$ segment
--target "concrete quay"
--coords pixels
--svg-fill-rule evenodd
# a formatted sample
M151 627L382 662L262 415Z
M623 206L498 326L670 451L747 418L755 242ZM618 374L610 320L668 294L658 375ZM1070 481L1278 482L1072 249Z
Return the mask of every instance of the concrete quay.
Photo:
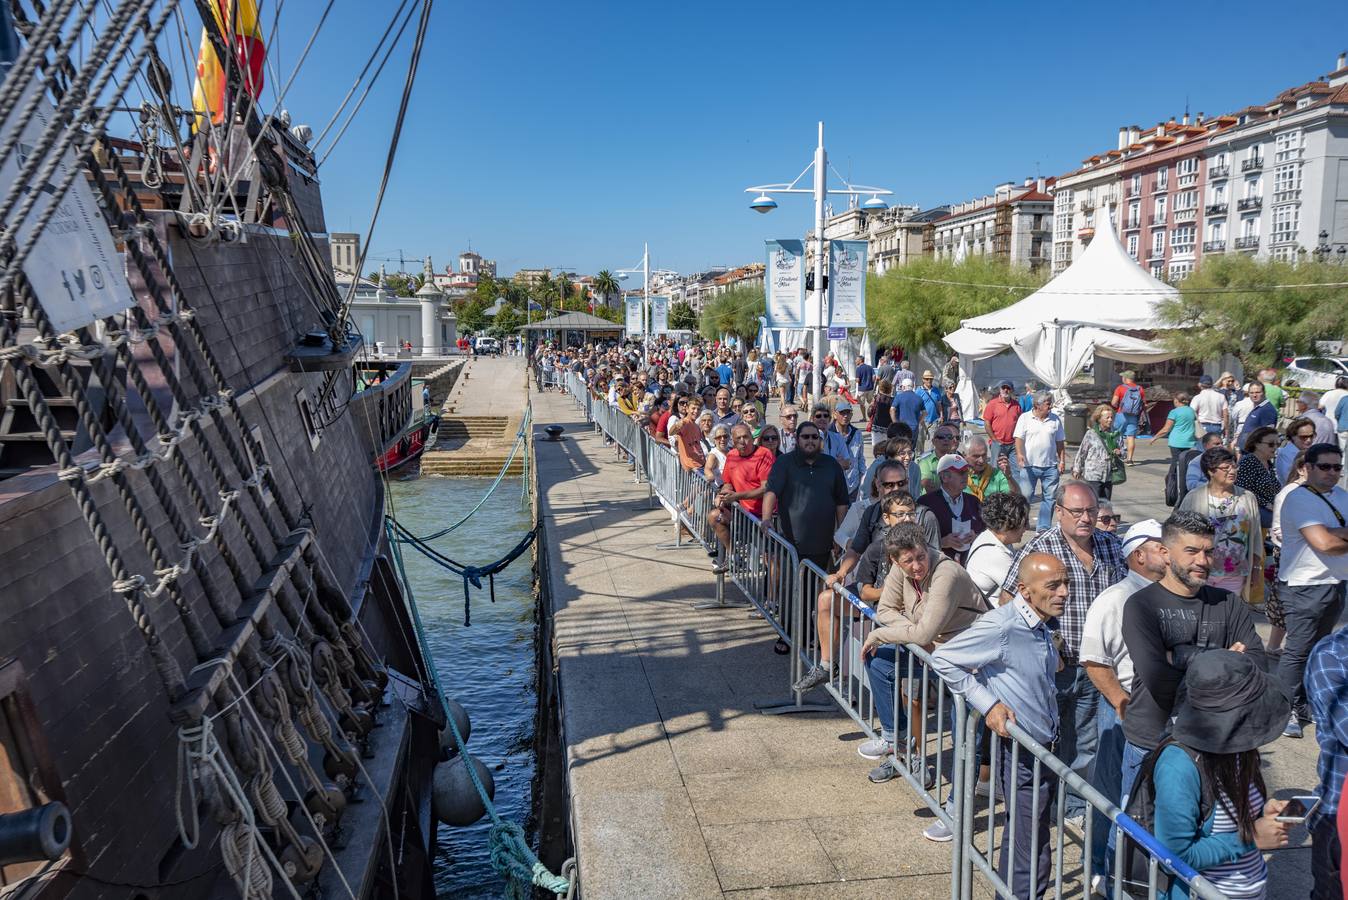
M865 777L874 764L855 753L864 734L843 712L764 717L754 702L787 697L787 658L773 654L774 632L741 609L694 611L692 605L715 594L709 560L699 549L659 550L673 535L667 511L655 505L566 394L531 392L544 573L561 736L573 839L585 900L634 897L943 898L950 896L951 845L928 842L920 833L935 819L901 779L874 786ZM1265 750L1266 779L1278 797L1314 787L1315 743L1310 730L1305 741L1281 740ZM1159 502L1163 447L1139 449L1140 464L1115 494L1128 521L1168 512ZM1279 897L1309 893L1309 848L1303 832L1293 834L1294 847L1271 855L1270 870ZM1069 851L1063 889L1080 898L1078 855ZM541 432L550 423L564 426L564 440L550 443ZM991 897L985 880L975 877L975 894Z

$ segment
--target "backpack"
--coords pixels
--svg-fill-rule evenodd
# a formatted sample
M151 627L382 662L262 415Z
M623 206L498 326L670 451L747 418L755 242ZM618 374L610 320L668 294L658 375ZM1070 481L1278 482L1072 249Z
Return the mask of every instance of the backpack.
M1127 385L1119 407L1119 412L1129 415L1138 415L1143 409L1141 389L1139 386L1135 385Z
M1188 754L1198 770L1200 778L1200 793L1199 822L1201 826L1214 811L1216 803L1214 786L1198 753L1167 738L1144 758L1126 804L1125 815L1154 836L1156 796L1154 770L1161 753L1170 745L1178 746ZM1125 831L1120 831L1118 838L1123 844L1123 866L1119 874L1124 892L1133 897L1147 897L1149 884L1149 854ZM1176 878L1162 867L1158 867L1157 880L1157 896L1165 896L1169 891Z

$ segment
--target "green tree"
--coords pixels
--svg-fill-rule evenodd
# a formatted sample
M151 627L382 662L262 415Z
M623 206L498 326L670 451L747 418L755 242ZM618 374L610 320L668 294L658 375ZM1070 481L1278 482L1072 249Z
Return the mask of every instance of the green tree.
M476 298L488 305L494 303L496 299L505 293L505 285L490 276L482 275L479 279L474 292Z
M598 305L593 309L593 314L600 318L616 323L621 323L623 318L622 313L618 308L600 305Z
M922 257L880 275L867 275L867 323L873 340L882 344L897 344L912 350L935 348L946 335L959 328L961 321L1006 307L1024 298L1044 283L1043 277L1025 268L1011 265L1001 259L973 255L958 263L952 260Z
M593 284L595 295L603 305L608 306L610 297L620 294L620 287L616 278L610 270L603 269L595 277Z
M671 305L669 313L669 325L672 330L697 330L699 326L697 315L686 301L678 301Z
M1331 285L1345 281L1343 268L1323 262L1264 260L1241 254L1206 255L1196 270L1179 285L1180 296L1160 302L1159 315L1172 328L1161 336L1162 343L1180 355L1193 359L1209 359L1226 353L1238 357L1247 371L1272 364L1284 355L1310 352L1316 340L1339 339L1348 334L1348 309L1343 288Z
M391 291L397 296L408 297L413 296L421 286L422 280L421 276L401 273L393 273L388 275L384 288Z
M487 327L491 320L484 313L485 305L474 299L461 302L456 311L457 329L461 335L481 331Z
M765 312L765 297L763 288L736 287L716 296L704 305L699 322L699 330L703 337L715 340L727 334L751 344L756 338L759 330L759 317Z
M502 308L493 319L488 331L492 336L502 339L514 334L518 328L525 324L524 316L518 311L512 307L507 305Z

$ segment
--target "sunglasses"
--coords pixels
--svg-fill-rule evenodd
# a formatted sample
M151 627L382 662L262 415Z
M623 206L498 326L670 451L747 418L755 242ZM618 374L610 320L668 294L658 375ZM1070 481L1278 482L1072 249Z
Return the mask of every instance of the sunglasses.
M899 488L906 487L908 483L907 479L902 481L888 481L880 482L879 485L882 488Z
M1113 524L1121 521L1121 516L1105 514L1098 516L1098 522L1105 524Z
M797 414L782 414L780 418L790 420L795 420L798 418Z
M933 439L942 440L956 440L955 435L947 433L943 433L941 434L935 434Z
M774 435L775 436L762 436L761 439L765 442L777 442L781 439L779 437Z
M821 436L816 434L806 434L802 435L797 435L797 441L816 441L821 440Z
M1314 466L1321 471L1330 472L1328 471L1338 472L1342 472L1344 467L1342 463L1315 463Z

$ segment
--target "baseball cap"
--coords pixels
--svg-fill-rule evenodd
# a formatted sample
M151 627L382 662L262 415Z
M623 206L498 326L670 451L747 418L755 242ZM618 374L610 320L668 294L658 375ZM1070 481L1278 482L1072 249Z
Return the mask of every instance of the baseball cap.
M1213 384L1213 378L1209 375L1204 374L1198 379L1198 384L1203 387L1211 387Z
M1162 534L1162 524L1154 518L1140 521L1131 526L1125 533L1122 543L1123 555L1125 559L1135 550L1148 540L1161 540Z
M837 412L852 411L853 407L851 403L846 400L840 400L835 404L834 411Z
M1011 380L1007 379L1002 379L998 384L999 388L1003 387L1010 388L1014 389L1014 385Z
M955 453L949 453L942 456L939 461L937 467L937 474L954 469L966 469L970 466L967 461L962 455Z

